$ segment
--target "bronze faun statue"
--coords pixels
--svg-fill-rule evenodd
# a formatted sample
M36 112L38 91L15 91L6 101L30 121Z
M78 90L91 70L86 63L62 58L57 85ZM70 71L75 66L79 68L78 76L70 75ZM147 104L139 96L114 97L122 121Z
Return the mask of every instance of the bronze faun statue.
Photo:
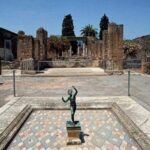
M70 104L71 116L72 121L75 125L74 117L76 109L76 96L78 92L76 88L73 86L71 87L74 89L74 93L72 89L69 89L68 92L68 96L69 96L67 100L66 100L62 97L63 102L65 102L65 103L69 101L70 101Z

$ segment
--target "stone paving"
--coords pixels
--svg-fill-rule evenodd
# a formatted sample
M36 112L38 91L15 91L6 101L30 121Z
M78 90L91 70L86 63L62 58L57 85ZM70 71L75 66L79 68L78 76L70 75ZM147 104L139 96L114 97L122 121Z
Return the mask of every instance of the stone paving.
M61 96L65 94L67 89L72 85L76 86L79 90L79 96L90 96L88 97L97 96L126 96L128 92L128 79L127 75L115 75L111 76L89 76L67 77L16 77L16 90L17 96L39 97L42 97ZM137 75L131 75L131 97L137 101L140 104L150 111L150 96L149 92L150 88L150 77L143 76ZM12 86L13 80L12 82L12 77L4 77L4 84L0 86L0 107L6 103L7 101L7 96L9 96L13 94Z
M92 112L93 109L98 111L99 110L104 109L106 110L111 109L119 119L120 121L132 136L144 150L149 150L150 144L150 112L148 111L129 97L125 96L115 96L111 97L78 97L77 101L77 105L78 111L83 110L89 110ZM69 104L64 104L61 99L60 97L13 97L11 98L13 99L0 109L0 149L6 147L4 147L13 136L20 127L22 121L22 123L23 123L28 115L32 110L39 109L59 110L63 110L69 108ZM79 120L84 120L82 118L85 118L87 123L87 120L91 120L90 119L91 112L88 116L83 117L80 119L80 115L77 112L76 116L78 121ZM66 111L68 112L68 116L70 119L70 111ZM56 119L59 120L57 113L53 113L56 114ZM96 113L92 115L92 117L97 115L97 111ZM90 125L95 121L91 121ZM63 121L65 122L64 118L66 117L63 117ZM68 147L63 148L66 150ZM82 116L86 115L84 113ZM109 122L110 124L111 126L111 122ZM100 115L99 113L98 118ZM83 148L87 149L86 147ZM15 129L14 127L15 124ZM70 150L70 146L69 149Z
M93 71L93 75L91 77L91 70L85 69L86 76L80 73L81 69L79 69L77 74L74 69L70 69L70 74L74 74L76 76L61 76L58 68L59 77L43 77L39 75L38 77L32 77L28 76L24 77L18 76L16 78L16 82L17 96L21 96L16 98L12 97L13 90L12 89L12 78L11 73L7 76L3 77L4 84L0 85L0 107L9 101L10 102L0 109L0 132L2 133L7 126L11 123L13 118L17 116L20 110L27 104L38 107L49 107L51 102L55 105L56 101L59 105L61 96L66 96L66 92L68 88L73 85L76 86L79 91L78 95L79 97L78 102L90 102L91 104L95 101L97 103L101 102L103 107L108 102L114 102L119 104L119 106L128 117L150 138L150 116L148 110L150 111L150 97L149 93L150 87L150 76L131 75L131 98L137 101L136 102L125 96L127 95L127 79L127 74L123 75L119 75L107 76L103 74L103 76L97 75L97 73ZM103 111L100 110L96 112L92 111L88 112L85 115L84 111L80 111L76 118L81 121L82 130L85 134L89 134L89 136L85 136L85 142L81 146L71 147L66 146L65 143L56 143L60 137L60 141L66 141L66 135L65 124L61 127L62 131L60 134L60 126L61 122L71 117L69 111L58 111L60 112L52 111L47 111L43 110L41 111L35 111L29 118L23 127L17 135L15 141L14 139L9 148L13 149L26 149L24 148L14 147L18 145L29 144L28 147L33 142L38 142L33 146L27 149L33 149L37 146L42 150L42 141L45 142L52 143L52 148L56 149L61 147L61 149L85 149L83 150L92 149L130 149L140 149L140 148L133 139L131 139L128 133L124 127L118 122L116 116L112 112L107 110ZM132 131L127 126L130 125L128 121L122 120L125 124L127 123L126 127L130 133L134 137L142 147L150 143L148 139L138 134L136 138L136 132L131 127ZM42 124L38 127L41 129L38 133L44 138L42 129L46 129L43 131L49 136L39 142L38 137L34 134L36 130L34 125L41 119ZM56 132L52 131L53 135L49 134L49 124L55 127ZM56 121L47 123L53 116ZM106 120L101 121L98 119L103 119L105 115ZM142 139L144 141L139 143L138 139ZM105 131L106 131L104 135L99 131ZM58 148L54 146L54 143L57 144ZM63 113L65 117L58 117L62 115ZM120 145L115 144L116 140ZM98 121L95 124L93 120ZM32 130L28 131L30 126ZM0 134L1 138L4 134ZM24 136L24 140L20 135ZM78 76L78 73L81 74L81 76ZM39 114L39 119L36 113ZM45 144L43 148L46 149ZM114 112L117 114L120 112ZM98 146L101 144L102 142L102 146ZM141 104L144 108L140 106ZM26 133L27 130L29 134ZM32 135L34 137L31 139ZM109 125L106 123L109 122Z
M77 146L66 146L67 138L67 134L65 125L65 121L70 120L70 110L39 110L33 112L28 119L14 139L8 148L10 150L15 150L19 149L26 150L32 150L30 149L39 150L62 149L66 150L71 148L75 150L77 149L90 150L104 150L108 149L119 150L119 149L126 150L139 150L141 149L138 145L129 135L126 130L119 122L116 117L114 113L109 110L78 110L76 113L76 120L80 120L81 124L82 131L84 135L84 144Z

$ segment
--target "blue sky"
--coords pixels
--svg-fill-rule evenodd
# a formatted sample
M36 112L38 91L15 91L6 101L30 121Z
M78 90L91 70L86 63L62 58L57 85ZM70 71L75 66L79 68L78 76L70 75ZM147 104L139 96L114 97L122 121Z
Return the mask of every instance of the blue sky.
M108 16L111 22L115 22L118 24L124 24L124 39L130 39L144 35L150 34L150 0L0 0L0 26L18 33L19 30L24 30L27 34L34 35L34 37L36 33L36 29L40 27L44 27L48 31L49 35L55 35L53 34L59 35L61 34L62 22L65 15L71 14L73 18L76 36L80 36L80 31L84 26L88 24L92 24L99 32L99 24L100 20L104 13Z

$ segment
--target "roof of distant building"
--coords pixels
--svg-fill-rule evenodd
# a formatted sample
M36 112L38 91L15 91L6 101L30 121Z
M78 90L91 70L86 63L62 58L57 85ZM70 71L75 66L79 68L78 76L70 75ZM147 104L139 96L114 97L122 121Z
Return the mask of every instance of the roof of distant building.
M12 34L17 36L17 34L16 33L11 31L4 28L1 28L0 26L0 33L2 31L11 33Z

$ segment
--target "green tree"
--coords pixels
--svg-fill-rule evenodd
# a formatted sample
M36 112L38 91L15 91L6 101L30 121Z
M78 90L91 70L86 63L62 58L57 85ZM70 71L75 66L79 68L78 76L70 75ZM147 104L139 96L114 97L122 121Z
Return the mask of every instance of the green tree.
M62 25L62 36L75 36L74 29L73 20L71 14L67 15L64 17L64 19Z
M93 28L93 26L89 24L90 25L87 25L83 28L79 31L81 31L81 35L85 37L89 36L96 37L97 33L97 29Z
M109 19L105 14L104 14L102 18L101 17L100 26L100 30L99 37L101 41L103 37L102 34L103 36L103 31L108 29Z
M69 49L70 45L70 44L69 40L64 37L60 37L54 35L50 36L50 38L48 40L49 45L51 50L62 51Z

